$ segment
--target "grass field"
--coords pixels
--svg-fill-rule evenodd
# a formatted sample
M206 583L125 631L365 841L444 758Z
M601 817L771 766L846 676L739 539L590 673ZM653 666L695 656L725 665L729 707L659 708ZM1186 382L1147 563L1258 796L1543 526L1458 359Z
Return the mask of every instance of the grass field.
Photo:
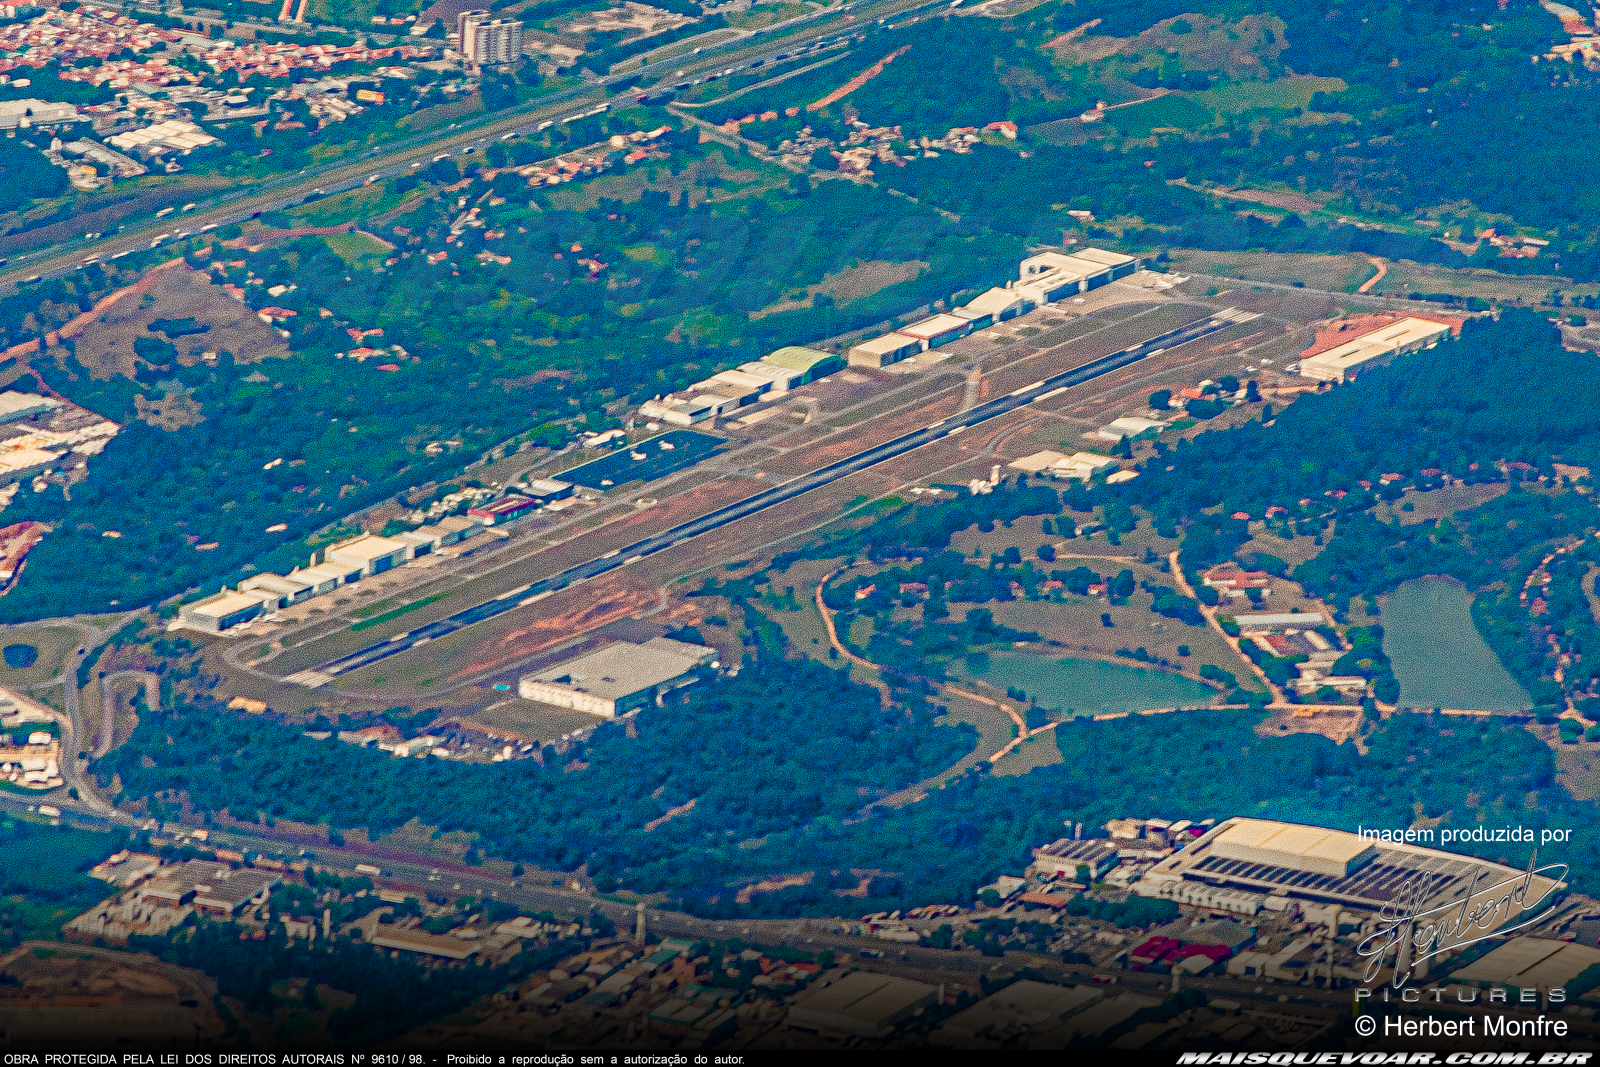
M370 265L370 261L383 259L389 251L386 247L368 235L357 231L344 234L331 235L324 238L324 242L333 252L352 266Z
M36 647L38 655L32 666L24 669L12 669L0 664L0 685L15 687L27 686L50 680L57 674L63 661L78 645L80 637L77 631L63 627L9 628L0 640L4 644L27 644Z
M1214 112L1225 114L1237 114L1252 110L1265 108L1288 110L1307 107L1317 92L1341 92L1349 87L1341 79L1311 76L1293 76L1274 80L1233 82L1189 95L1192 101Z
M1181 93L1170 93L1154 100L1124 107L1107 113L1105 122L1133 138L1149 137L1157 129L1195 130L1211 124L1215 120L1212 111Z
M444 598L445 593L438 593L389 610L357 622L350 627L354 631L359 631L400 617Z

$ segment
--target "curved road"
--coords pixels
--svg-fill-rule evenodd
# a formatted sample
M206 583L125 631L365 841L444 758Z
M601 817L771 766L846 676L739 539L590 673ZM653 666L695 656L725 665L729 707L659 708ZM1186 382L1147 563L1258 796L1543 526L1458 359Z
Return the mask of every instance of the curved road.
M939 439L961 433L968 428L1165 351L1256 317L1230 309L1018 390L872 448L558 574L527 585L413 631L400 634L355 653L341 657L294 678L319 685L336 675L363 667L471 625L499 615L664 550Z

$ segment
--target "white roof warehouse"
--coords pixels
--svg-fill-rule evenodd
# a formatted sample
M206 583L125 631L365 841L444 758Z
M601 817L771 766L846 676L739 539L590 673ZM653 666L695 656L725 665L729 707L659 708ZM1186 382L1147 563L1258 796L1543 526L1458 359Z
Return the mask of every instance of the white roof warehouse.
M620 642L521 678L518 695L527 699L611 718L652 701L658 694L693 682L697 666L716 661L716 649L657 637L641 645Z

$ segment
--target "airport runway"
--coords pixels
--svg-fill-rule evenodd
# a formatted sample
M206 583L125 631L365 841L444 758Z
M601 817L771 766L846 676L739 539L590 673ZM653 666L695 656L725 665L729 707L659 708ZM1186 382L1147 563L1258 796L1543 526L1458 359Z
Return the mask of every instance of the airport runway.
M1170 349L1258 316L1230 309L983 403L962 413L884 443L550 577L529 584L445 618L291 676L287 680L317 688L335 677L419 646L460 629L497 616L679 544L934 441L960 433L972 427Z

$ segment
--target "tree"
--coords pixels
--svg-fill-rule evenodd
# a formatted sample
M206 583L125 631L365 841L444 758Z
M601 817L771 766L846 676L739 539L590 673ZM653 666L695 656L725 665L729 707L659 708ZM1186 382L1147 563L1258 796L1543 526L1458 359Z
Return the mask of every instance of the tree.
M1160 389L1151 393L1149 397L1149 406L1156 410L1169 410L1171 399L1173 395L1172 391L1168 389Z
M830 150L825 147L819 147L813 151L809 161L810 167L816 170L837 170L837 163Z

